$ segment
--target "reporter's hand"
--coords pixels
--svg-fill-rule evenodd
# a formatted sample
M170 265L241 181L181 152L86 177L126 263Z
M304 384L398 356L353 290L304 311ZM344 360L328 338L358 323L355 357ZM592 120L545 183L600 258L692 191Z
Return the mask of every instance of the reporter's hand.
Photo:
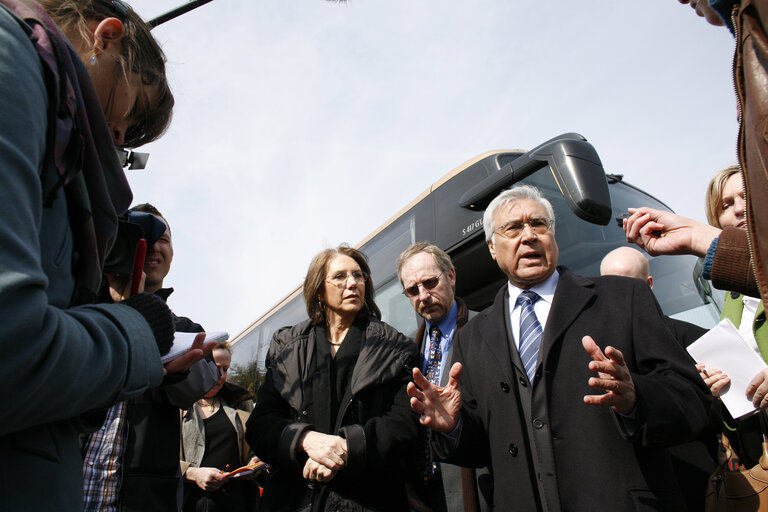
M300 445L310 458L334 472L345 466L347 458L347 441L339 436L329 435L314 431L308 431L303 435Z
M119 302L131 296L132 276L131 274L121 274L105 273L104 275L108 282L110 295L114 302ZM138 293L144 292L146 274L142 272Z
M623 220L623 228L628 242L635 243L653 256L662 255L691 254L701 257L705 256L713 240L719 236L721 230L716 228L670 212L644 207L639 208L629 208L630 217Z
M189 467L185 474L185 479L196 483L200 489L210 492L218 491L220 488L228 479L221 471L215 468L207 467Z
M707 369L704 364L700 363L695 365L699 371L702 378L710 390L711 393L714 397L719 398L720 394L730 383L730 378L722 370L714 368Z
M258 470L246 475L240 476L237 478L244 480L253 480L257 478L264 471L264 467ZM248 465L254 464L260 462L260 459L257 457L252 457L248 463Z
M164 374L173 373L181 373L185 372L195 363L201 360L211 353L216 344L215 340L204 344L205 337L205 333L197 333L191 349L181 356L169 362L164 365Z
M763 369L752 379L748 385L746 392L747 398L751 400L754 406L764 410L768 407L768 369Z

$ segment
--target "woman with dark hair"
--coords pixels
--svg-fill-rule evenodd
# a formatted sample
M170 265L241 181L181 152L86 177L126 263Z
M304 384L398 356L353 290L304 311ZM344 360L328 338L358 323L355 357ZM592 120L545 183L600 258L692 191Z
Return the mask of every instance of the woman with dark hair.
M247 424L246 438L258 457L271 463L271 476L265 486L261 510L273 511L374 510L379 511L408 510L404 484L404 461L420 448L418 418L411 410L405 390L417 357L416 344L380 320L381 314L374 301L374 291L365 255L345 245L319 253L311 262L304 283L304 294L309 320L275 332L266 361L267 373L258 393L257 404Z

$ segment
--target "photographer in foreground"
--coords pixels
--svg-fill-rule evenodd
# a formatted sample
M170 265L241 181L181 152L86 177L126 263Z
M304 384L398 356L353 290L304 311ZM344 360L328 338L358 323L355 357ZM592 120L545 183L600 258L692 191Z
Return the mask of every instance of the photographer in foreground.
M82 510L81 458L78 436L86 427L78 416L90 410L131 398L160 383L164 373L182 372L203 355L201 334L194 350L164 368L159 358L172 344L173 320L162 299L141 293L118 304L94 304L101 283L103 263L116 233L117 215L128 207L132 197L114 146L135 147L158 138L169 124L173 100L166 81L163 54L143 21L120 0L46 0L43 7L29 0L0 0L0 227L0 387L13 396L0 413L0 498L3 510Z

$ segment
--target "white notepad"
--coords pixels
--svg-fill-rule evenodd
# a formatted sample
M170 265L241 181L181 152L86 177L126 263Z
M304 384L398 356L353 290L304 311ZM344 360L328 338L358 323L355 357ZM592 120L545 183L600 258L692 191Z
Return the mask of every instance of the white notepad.
M703 363L706 368L720 369L727 374L731 382L720 394L720 398L733 418L737 418L751 413L757 410L746 396L746 389L753 377L768 366L749 344L745 341L731 321L725 318L722 321L689 346L687 350L697 363Z
M190 350L198 333L174 332L174 340L170 350L167 354L161 357L162 364L164 364L177 358L184 354ZM216 341L225 341L229 336L227 332L218 331L220 332L206 332L205 342Z

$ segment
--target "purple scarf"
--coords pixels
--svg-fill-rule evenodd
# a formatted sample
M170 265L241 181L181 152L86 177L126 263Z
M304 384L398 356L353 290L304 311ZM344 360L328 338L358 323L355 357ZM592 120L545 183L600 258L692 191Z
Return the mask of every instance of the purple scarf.
M65 37L40 5L30 0L0 0L27 25L25 29L40 58L43 68L49 103L45 169L42 180L44 206L50 206L61 188L65 193L74 245L72 262L75 287L71 306L95 302L101 284L104 261L112 246L117 229L117 216L130 206L132 195L126 178L117 158L116 152L103 111L89 76L80 59ZM46 172L55 167L56 173Z

